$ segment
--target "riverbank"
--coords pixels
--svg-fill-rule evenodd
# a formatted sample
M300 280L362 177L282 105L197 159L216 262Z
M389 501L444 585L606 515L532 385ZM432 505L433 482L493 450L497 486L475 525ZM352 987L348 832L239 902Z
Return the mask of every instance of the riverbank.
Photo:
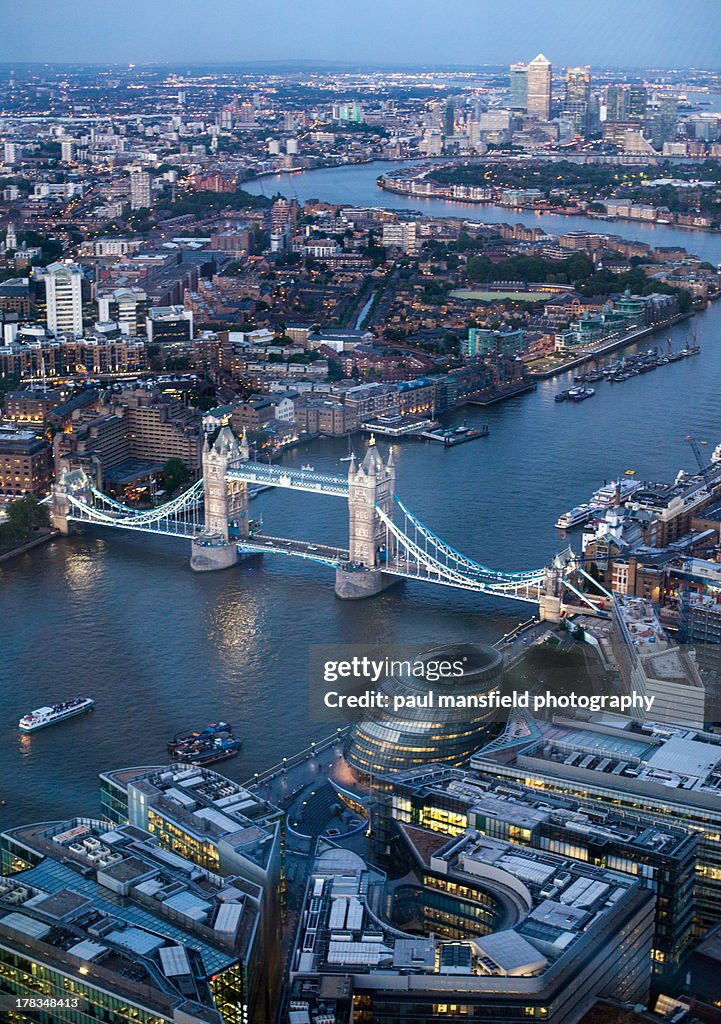
M684 313L680 313L669 319L629 333L619 338L610 339L593 348L572 356L568 359L555 365L542 368L528 368L529 376L534 380L547 380L565 373L579 366L620 349L634 344L643 338L671 328L695 315L695 310Z
M60 531L50 528L39 528L36 534L29 539L9 548L0 549L0 563L10 560L32 550L37 547L61 536Z
M628 217L587 210L577 206L567 207L555 207L546 200L533 204L518 204L504 203L500 189L492 187L461 185L444 186L426 179L427 174L447 166L446 162L429 169L424 169L404 178L397 178L392 173L379 175L375 181L381 190L417 200L430 200L475 206L496 206L516 214L523 213L534 216L549 215L560 217L578 217L588 221L601 221L605 223L658 224L676 229L707 234L721 234L721 228L703 224L686 224L675 219L669 220L667 211L663 210L664 216L660 217L661 209L654 207L655 217ZM604 203L604 199L593 199L589 202ZM416 182L422 182L422 186L415 189Z

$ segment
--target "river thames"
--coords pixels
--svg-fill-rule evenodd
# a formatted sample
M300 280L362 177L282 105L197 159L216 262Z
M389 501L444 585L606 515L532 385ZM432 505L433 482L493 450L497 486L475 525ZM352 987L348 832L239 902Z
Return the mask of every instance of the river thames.
M163 763L169 736L221 717L231 722L245 746L239 756L219 767L227 775L244 780L329 730L307 720L308 645L393 640L427 645L446 640L492 641L535 610L533 606L495 600L420 583L407 583L369 601L345 603L334 597L332 571L278 555L217 574L194 574L188 566L188 541L93 531L52 543L0 566L0 799L0 828L25 821L98 813L98 772L127 765ZM618 385L598 384L595 398L578 405L554 403L553 396L571 377L541 383L537 391L491 408L455 414L454 422L490 423L490 437L448 451L410 439L395 446L398 494L429 527L458 549L494 568L538 568L569 542L553 526L558 513L582 501L603 482L632 468L641 479L666 479L695 466L686 435L710 442L707 453L721 440L721 302L668 332L676 349L696 330L702 353ZM524 220L556 232L589 228L588 220L406 198L379 191L374 182L383 165L369 164L246 183L249 191L402 209L489 222ZM346 509L341 501L279 490L261 495L251 506L270 533L347 544ZM601 222L597 228L663 245L682 245L717 265L721 259L721 237L660 226ZM98 702L95 712L28 737L18 734L17 718L34 707L75 694L91 695ZM323 439L287 454L286 463L343 473L346 441Z

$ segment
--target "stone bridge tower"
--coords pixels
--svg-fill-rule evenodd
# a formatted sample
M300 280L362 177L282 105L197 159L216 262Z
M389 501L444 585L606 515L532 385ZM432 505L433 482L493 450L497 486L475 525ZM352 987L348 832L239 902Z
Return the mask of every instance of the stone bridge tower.
M221 429L215 442L211 447L206 439L202 455L202 466L205 494L205 526L203 532L192 541L191 567L198 571L208 571L229 567L238 561L237 542L249 534L248 489L246 481L226 479L227 469L249 458L248 442L245 432L240 444L230 428L226 426Z
M379 507L389 518L393 517L395 470L392 453L384 463L372 436L362 464L356 467L355 460L351 461L348 474L349 538L349 564L338 569L336 577L336 595L349 599L371 596L395 582L394 578L384 577L382 568L386 558L392 557L395 547L394 537L386 537L386 527L376 511Z

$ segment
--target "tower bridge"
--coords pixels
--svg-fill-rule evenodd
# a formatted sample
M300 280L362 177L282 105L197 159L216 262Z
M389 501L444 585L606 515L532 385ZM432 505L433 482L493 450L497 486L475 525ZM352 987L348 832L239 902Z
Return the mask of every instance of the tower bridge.
M395 494L396 471L391 453L385 461L372 440L361 463L352 458L346 476L262 464L251 461L246 435L239 441L228 427L223 427L211 446L206 439L202 459L202 478L182 494L159 507L135 511L102 493L80 469L65 473L53 489L51 503L54 526L67 534L77 523L182 538L191 541L191 567L198 572L224 569L257 554L282 554L322 564L335 570L335 591L340 598L353 599L376 595L400 579L410 579L539 605L541 618L558 621L562 612L562 595L576 566L570 550L555 558L552 566L514 573L488 567L461 553L432 532ZM349 537L348 548L266 534L249 513L249 485L268 486L343 499L348 511ZM585 600L576 587L573 591Z

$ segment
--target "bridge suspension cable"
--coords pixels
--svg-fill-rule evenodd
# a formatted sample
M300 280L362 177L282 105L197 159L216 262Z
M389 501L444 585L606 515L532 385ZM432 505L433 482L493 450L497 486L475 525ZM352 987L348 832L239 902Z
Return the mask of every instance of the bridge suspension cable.
M73 511L70 518L99 525L145 532L185 536L191 536L203 527L202 507L204 496L204 486L202 478L190 488L172 500L154 508L145 510L135 510L121 504L95 488L91 487L92 502L83 500L70 492L65 495Z
M420 579L460 588L537 602L545 577L545 569L519 574L505 574L493 571L485 572L485 567L466 559L473 570L465 572L458 568L457 560L449 555L439 556L430 531L422 531L420 541L416 527L419 521L411 516L415 534L412 538L377 505L376 510L386 529L386 550L391 553L390 535L397 541L395 557L390 557L384 570L391 574Z
M429 545L434 553L437 561L447 567L454 566L463 577L470 575L489 583L497 582L501 584L511 582L534 584L543 579L544 569L508 572L492 569L464 555L438 537L415 516L397 496L395 502L404 514L406 530L401 532L408 537L407 529L410 524L416 536L420 534L424 541L424 549L427 554Z

